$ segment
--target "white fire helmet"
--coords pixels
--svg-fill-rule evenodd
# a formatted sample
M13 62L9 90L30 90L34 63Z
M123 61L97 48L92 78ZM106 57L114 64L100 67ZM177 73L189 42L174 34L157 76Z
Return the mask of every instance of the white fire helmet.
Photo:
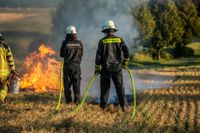
M76 34L77 32L75 26L68 26L66 29L66 34Z
M117 29L113 20L110 20L106 21L103 23L102 32L104 32L104 30L110 29L114 29L114 31L117 31Z

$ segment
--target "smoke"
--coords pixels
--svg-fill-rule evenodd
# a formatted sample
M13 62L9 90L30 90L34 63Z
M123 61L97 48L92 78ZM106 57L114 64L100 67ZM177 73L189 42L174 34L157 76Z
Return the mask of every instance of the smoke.
M131 9L138 4L138 0L78 0L63 0L59 5L53 17L53 26L52 30L53 38L52 43L55 50L59 51L61 43L65 36L65 30L67 26L72 25L76 27L78 31L78 35L79 39L83 42L84 48L84 54L82 62L82 88L85 88L90 78L94 72L94 68L95 64L94 63L97 46L98 42L104 35L101 31L103 21L110 19L114 21L118 29L118 32L116 32L116 35L122 37L130 49L134 46L134 40L138 35L131 12ZM93 95L99 96L99 78L95 82L90 92ZM124 79L124 83L131 85L129 81L129 76L123 76L127 78ZM116 95L113 85L112 84L110 95Z
M78 34L80 39L84 42L86 50L93 50L95 49L99 39L104 36L101 32L102 23L106 20L110 19L114 20L119 30L116 34L120 36L126 41L127 45L132 46L133 44L134 38L138 37L137 36L137 33L131 12L131 9L139 3L134 0L122 0L124 1L118 0L83 0L63 0L59 5L55 14L53 18L53 26L54 24L52 31L54 35L54 42L57 44L62 41L65 35L64 34L66 27L70 25L74 25L78 30ZM54 47L57 48L58 50L58 47ZM55 45L58 46L60 45Z

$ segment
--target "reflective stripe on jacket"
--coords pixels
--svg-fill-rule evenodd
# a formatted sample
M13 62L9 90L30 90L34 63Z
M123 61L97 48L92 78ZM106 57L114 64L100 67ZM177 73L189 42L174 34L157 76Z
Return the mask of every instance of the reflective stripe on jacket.
M64 62L67 63L75 63L80 64L82 59L83 53L83 45L81 41L79 40L64 40L61 47L60 52L60 56L63 57L64 57Z
M13 58L13 56L10 49L8 45L1 42L0 45L0 76L8 76L10 73L10 71L15 71L15 66Z
M113 67L113 65L118 65L122 63L123 59L128 59L129 57L129 52L128 48L124 42L123 39L112 34L106 36L99 41L98 48L96 54L96 58L95 62L96 66L103 66L101 67L106 68Z

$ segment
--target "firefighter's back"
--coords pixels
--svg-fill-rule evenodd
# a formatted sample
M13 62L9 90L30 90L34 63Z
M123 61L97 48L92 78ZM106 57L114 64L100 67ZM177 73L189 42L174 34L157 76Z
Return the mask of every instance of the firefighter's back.
M100 40L100 46L101 44L100 48L102 52L101 55L102 53L102 62L103 62L102 66L105 68L109 69L111 66L112 68L117 66L121 64L122 62L122 39L120 37L116 37L116 36L112 34L113 35L108 35Z
M65 46L64 51L64 62L67 63L75 63L80 64L81 62L82 57L83 53L83 46L80 40L75 40L69 41L65 40L64 43Z

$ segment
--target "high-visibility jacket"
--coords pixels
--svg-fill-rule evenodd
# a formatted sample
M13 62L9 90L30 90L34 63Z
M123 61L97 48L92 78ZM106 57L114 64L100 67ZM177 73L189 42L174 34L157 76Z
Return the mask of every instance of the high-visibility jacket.
M9 75L12 71L15 71L15 66L13 56L11 51L8 45L1 41L0 44L0 77L4 77Z

